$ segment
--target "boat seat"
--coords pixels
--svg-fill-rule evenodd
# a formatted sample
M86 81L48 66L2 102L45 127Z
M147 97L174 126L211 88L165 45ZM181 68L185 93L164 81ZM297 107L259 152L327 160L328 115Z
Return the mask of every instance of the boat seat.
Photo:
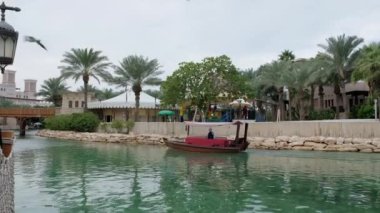
M218 137L213 139L209 139L205 137L198 137L194 136L192 137L188 137L185 139L185 143L199 146L218 147L227 147L229 144L227 138L223 137Z

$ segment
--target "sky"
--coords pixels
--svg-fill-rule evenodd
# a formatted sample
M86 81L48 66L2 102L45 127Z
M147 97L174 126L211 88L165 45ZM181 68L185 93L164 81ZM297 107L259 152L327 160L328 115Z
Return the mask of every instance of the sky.
M277 58L280 53L286 49L293 51L297 58L306 58L315 56L318 51L322 51L317 44L324 44L326 38L343 34L360 36L367 43L380 40L380 0L316 0L312 1L298 0L156 0L110 0L106 1L94 0L5 0L6 5L21 7L21 12L6 11L6 21L20 33L14 64L8 68L16 71L16 85L23 90L25 79L36 79L38 90L45 79L59 76L62 55L72 48L93 48L101 51L112 63L117 64L125 57L131 55L139 55L158 60L164 73L161 77L164 79L178 68L178 63L186 61L201 61L204 57L227 55L239 69L256 68ZM26 34L40 39L49 51L44 50L34 43L23 42ZM83 84L81 82L67 81L73 91ZM89 82L100 88L110 87L105 83Z

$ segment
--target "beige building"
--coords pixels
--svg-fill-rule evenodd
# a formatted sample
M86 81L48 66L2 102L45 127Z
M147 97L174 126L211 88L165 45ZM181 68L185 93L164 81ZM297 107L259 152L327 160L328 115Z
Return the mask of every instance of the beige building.
M88 109L97 114L105 122L111 122L114 120L125 120L134 119L135 111L135 96L133 92L129 91L130 92L125 92L113 98L107 100L101 101L96 101L88 103ZM159 109L159 100L154 98L143 92L141 92L140 97L140 103L138 119L139 121L144 122L158 121L158 116L157 116Z
M65 114L80 113L84 111L84 93L82 92L73 92L69 91L62 94L62 105L59 114ZM88 103L96 100L94 94L95 93L88 93Z
M44 101L36 99L36 92L37 80L29 79L24 79L24 91L21 91L16 85L15 78L16 80L16 70L5 70L3 75L1 75L2 79L0 86L0 102L5 101L9 101L17 105L40 106L47 106L51 105L51 103ZM6 118L0 117L0 127L6 129L13 129L17 128L17 122L15 118Z

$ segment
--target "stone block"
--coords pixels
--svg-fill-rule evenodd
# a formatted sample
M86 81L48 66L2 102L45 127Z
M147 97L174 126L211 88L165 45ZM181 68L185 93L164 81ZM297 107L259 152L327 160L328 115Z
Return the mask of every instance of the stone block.
M313 147L301 146L295 146L291 149L295 150L304 151L312 151L313 149Z
M325 138L324 142L329 145L335 145L337 143L337 139L333 137L329 137Z
M319 148L319 150L322 149L327 146L327 145L323 143L310 142L306 142L305 141L304 146L307 146Z
M291 139L287 136L278 136L275 138L275 142L287 142Z

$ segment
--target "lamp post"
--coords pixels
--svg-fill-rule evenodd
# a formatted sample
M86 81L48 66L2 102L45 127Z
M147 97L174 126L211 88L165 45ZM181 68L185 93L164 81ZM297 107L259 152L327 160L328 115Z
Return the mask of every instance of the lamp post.
M1 12L0 33L0 65L1 73L3 74L6 66L9 65L13 64L17 44L18 36L18 32L9 24L5 22L5 11L8 10L16 11L17 12L21 11L21 9L16 7L12 7L6 6L3 1L0 7Z

